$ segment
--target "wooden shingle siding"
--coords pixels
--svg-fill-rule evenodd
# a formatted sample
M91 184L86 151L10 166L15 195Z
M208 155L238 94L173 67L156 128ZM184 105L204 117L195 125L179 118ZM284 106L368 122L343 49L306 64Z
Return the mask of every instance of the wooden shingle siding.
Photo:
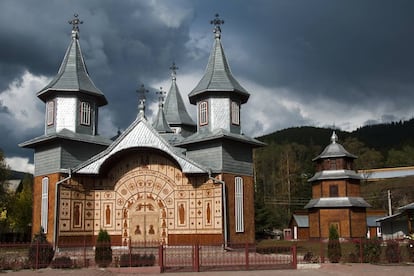
M239 143L234 143L226 142L224 144L222 156L223 156L223 171L225 172L246 175L253 175L252 154L252 149L248 145Z
M104 150L105 148L104 146L93 144L85 143L70 141L65 141L62 145L61 160L61 164L62 168L72 168L87 160L98 153Z
M34 176L43 175L45 175L51 173L56 172L60 170L60 162L56 162L61 159L61 151L59 146L55 147L56 146L47 146L49 147L44 147L36 149L34 156L35 170Z
M217 147L203 148L195 149L187 152L187 157L192 160L204 166L213 170L214 171L221 171L223 166L222 161L222 150L221 146L215 146Z

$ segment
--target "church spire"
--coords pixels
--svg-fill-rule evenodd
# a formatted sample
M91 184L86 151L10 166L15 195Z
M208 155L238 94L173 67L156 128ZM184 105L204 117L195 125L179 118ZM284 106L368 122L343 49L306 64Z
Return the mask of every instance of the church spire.
M159 108L158 113L155 120L153 124L153 127L160 133L172 133L174 132L169 126L167 121L165 117L163 103L164 105L164 100L166 92L160 87L160 90L155 93L160 96L158 97L159 101Z
M187 136L195 131L196 126L194 122L188 113L176 82L177 78L177 71L179 68L174 61L169 69L171 70L171 86L167 95L165 99L164 107L164 111L165 117L167 121L171 128L176 130L177 133L182 133L183 136Z
M204 75L198 84L191 92L189 95L190 104L196 104L198 99L207 94L211 94L228 93L234 95L239 98L241 103L246 103L250 95L238 82L233 76L232 74L221 43L222 32L221 27L224 22L217 13L214 19L209 22L214 25L215 40Z
M49 99L56 93L61 93L74 94L72 93L84 94L95 98L99 107L107 104L107 101L104 95L95 85L89 75L81 50L79 42L79 25L83 23L77 14L75 14L73 19L67 22L72 25L71 38L72 38L57 74L49 84L37 93L37 95L41 100L45 102Z

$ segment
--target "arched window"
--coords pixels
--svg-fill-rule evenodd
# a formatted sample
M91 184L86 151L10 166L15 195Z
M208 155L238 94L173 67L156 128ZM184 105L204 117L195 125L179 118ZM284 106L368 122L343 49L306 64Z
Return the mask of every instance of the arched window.
M42 186L41 205L41 226L45 234L48 230L48 189L49 179L48 177L44 177L42 180Z
M202 125L207 125L208 123L208 105L207 101L204 101L199 103L199 124Z
M235 227L236 232L244 232L244 220L243 191L243 178L241 177L235 177Z
M86 102L81 102L80 113L80 124L89 126L91 121L91 107L90 103Z
M46 105L46 113L47 119L46 119L48 127L49 125L54 125L54 101L48 101Z

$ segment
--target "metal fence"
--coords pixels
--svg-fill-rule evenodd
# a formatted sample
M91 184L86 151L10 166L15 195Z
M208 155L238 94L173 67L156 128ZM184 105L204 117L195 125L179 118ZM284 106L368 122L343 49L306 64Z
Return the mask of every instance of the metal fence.
M268 254L258 252L255 244L232 244L225 246L217 244L213 245L164 246L160 247L160 253L161 259L160 266L162 272L191 271L236 270L280 269L296 269L296 246L284 247L277 247L280 249L278 253L272 253Z
M157 242L147 243L111 244L112 254L112 260L109 266L114 267L129 267L152 266L158 267L161 272L236 270L281 269L296 269L298 264L329 262L328 241L321 241L300 241L282 242L274 241L265 246L261 244L229 244L225 246L218 244L202 245L198 244L174 246L161 244ZM85 243L81 244L61 245L53 250L50 244L30 243L0 243L0 270L15 270L29 268L36 269L44 267L60 268L93 267L100 265L95 262L95 246L90 246ZM399 263L414 262L414 241L406 240L393 240L389 241L362 239L340 241L341 255L339 262L343 263L358 262L383 263Z

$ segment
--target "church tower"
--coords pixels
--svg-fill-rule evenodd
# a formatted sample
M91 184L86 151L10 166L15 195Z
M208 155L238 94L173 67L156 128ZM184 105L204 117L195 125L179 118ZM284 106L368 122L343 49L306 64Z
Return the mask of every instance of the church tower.
M221 41L222 32L220 27L224 22L217 14L211 22L214 26L214 42L204 75L196 86L189 94L190 103L197 106L197 132L175 145L186 149L186 156L209 169L214 177L222 180L225 184L227 205L235 207L226 210L227 222L227 237L231 242L254 241L254 215L253 196L254 192L253 169L253 161L252 152L254 148L264 146L261 142L242 134L240 114L241 105L246 103L250 95L237 81L232 74L223 49Z
M329 237L329 228L332 226L336 227L340 238L354 238L365 237L367 232L366 217L366 208L371 207L360 195L360 182L361 178L355 171L353 167L353 162L357 157L346 150L342 145L337 142L338 138L334 131L331 137L331 142L323 151L323 152L312 160L316 163L316 172L314 176L308 180L312 185L312 198L304 208L309 210L309 237L325 239Z
M171 86L168 93L166 99L165 97L164 110L166 119L173 132L180 135L183 137L187 137L193 134L196 130L196 125L188 113L176 82L177 77L177 70L179 69L174 62L170 68L171 72Z
M79 24L83 24L76 14L73 20L69 21L72 26L71 40L57 74L49 84L37 93L38 98L45 103L45 112L44 131L43 135L22 143L21 147L34 149L35 176L34 191L34 197L42 197L41 203L34 199L33 214L33 232L37 233L41 227L51 242L54 238L53 221L55 200L54 196L56 183L66 176L69 169L76 166L107 147L111 141L98 135L98 113L99 107L108 104L104 94L95 86L88 73L81 50L79 42Z

